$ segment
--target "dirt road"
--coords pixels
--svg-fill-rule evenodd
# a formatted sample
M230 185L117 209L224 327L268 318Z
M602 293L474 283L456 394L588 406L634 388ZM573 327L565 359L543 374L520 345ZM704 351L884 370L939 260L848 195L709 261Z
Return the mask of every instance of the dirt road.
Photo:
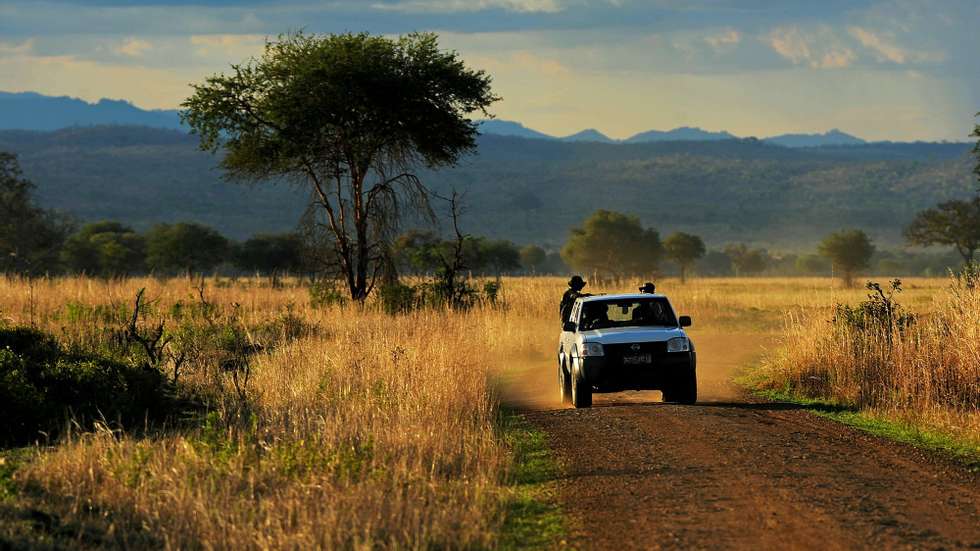
M659 403L659 392L597 396L595 408L580 410L558 408L553 399L556 384L542 366L506 391L512 402L526 409L528 419L548 433L551 445L564 469L557 487L572 530L571 547L582 549L939 549L980 548L980 477L952 464L815 416L787 404L751 403L727 383L734 369L759 351L745 348L739 336L703 336L698 337L702 402L692 407Z

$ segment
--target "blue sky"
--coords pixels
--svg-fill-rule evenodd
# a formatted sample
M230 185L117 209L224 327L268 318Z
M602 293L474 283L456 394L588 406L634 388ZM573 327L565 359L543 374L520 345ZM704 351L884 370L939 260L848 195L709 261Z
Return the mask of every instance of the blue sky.
M299 28L311 32L367 31L394 35L422 29L439 32L443 46L458 50L470 65L490 71L502 101L494 107L495 114L553 134L569 134L590 126L618 138L643 130L690 125L746 136L839 129L871 139L966 139L980 105L980 6L976 0L923 1L893 0L844 1L680 0L288 0L282 3L256 0L39 0L0 0L0 90L29 90L94 100L104 97L123 98L147 108L175 108L189 92L188 84L261 52L265 38Z

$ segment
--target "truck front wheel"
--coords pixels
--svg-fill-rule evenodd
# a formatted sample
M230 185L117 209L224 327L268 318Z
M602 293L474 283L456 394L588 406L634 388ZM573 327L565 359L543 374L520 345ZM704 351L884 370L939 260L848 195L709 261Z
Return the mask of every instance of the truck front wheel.
M572 363L573 370L571 376L571 396L572 404L577 408L587 408L592 406L592 390L591 386L585 378L580 365L581 359L577 360L573 358Z
M676 378L662 391L664 402L675 402L683 404L694 404L697 400L697 387L696 370L692 367Z
M566 405L572 403L571 377L565 367L565 362L560 361L558 364L558 374L560 394L560 400L562 405Z

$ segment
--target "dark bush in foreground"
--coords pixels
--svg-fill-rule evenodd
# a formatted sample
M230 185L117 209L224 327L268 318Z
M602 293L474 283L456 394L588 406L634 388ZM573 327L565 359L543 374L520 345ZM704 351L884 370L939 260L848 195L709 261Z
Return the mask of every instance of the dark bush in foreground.
M144 366L135 367L99 356L65 351L49 336L36 330L24 328L0 328L0 420L0 445L15 445L56 436L62 432L71 418L85 429L97 421L105 421L111 426L138 427L163 421L176 405L170 388L161 372Z

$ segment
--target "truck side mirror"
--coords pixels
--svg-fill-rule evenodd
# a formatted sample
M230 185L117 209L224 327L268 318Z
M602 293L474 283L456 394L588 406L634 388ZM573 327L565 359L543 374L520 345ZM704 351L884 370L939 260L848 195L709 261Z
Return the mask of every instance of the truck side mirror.
M692 325L692 318L689 316L680 316L679 319L679 326L682 327L688 327Z
M571 321L565 321L562 326L563 331L574 332L575 332L577 328L577 324L575 322Z

